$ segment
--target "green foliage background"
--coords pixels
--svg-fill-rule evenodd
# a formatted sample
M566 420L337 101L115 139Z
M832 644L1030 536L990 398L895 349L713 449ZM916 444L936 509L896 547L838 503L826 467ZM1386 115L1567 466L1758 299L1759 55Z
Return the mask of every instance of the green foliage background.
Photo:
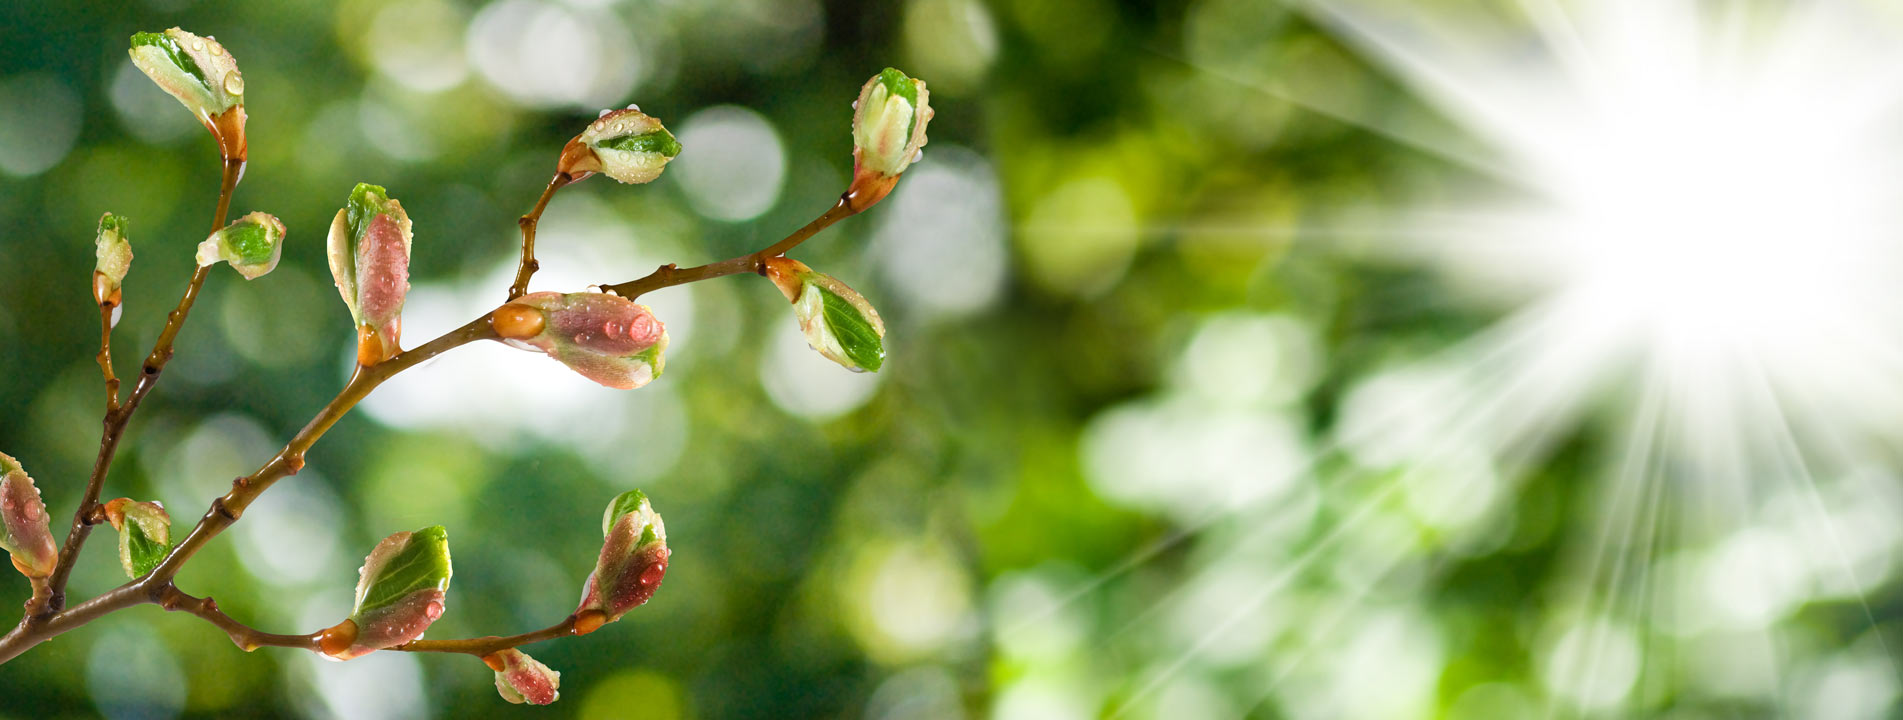
M1444 521L1380 490L1383 474L1322 448L1348 391L1383 367L1427 355L1484 326L1494 315L1448 300L1426 272L1366 256L1373 236L1303 234L1339 209L1433 196L1467 171L1264 92L1259 79L1282 74L1324 86L1358 112L1433 127L1442 122L1356 53L1300 15L1268 2L771 2L243 2L9 3L0 12L0 148L31 168L0 180L0 445L30 468L58 518L69 514L94 453L100 400L88 280L93 222L107 209L130 217L135 256L116 345L127 375L181 290L216 194L215 151L180 109L127 69L126 36L175 25L220 39L245 70L252 158L232 211L269 210L291 228L280 268L253 284L219 268L181 340L179 356L133 427L106 494L160 500L187 526L226 482L255 468L341 386L352 337L323 265L323 230L356 181L386 185L415 221L414 284L439 296L476 288L493 303L517 248L514 218L532 204L564 143L602 108L635 101L683 136L685 164L696 154L689 117L723 103L752 109L745 128L770 127L784 172L757 214L669 173L648 187L594 180L563 192L547 214L544 290L587 243L612 243L582 282L629 281L661 262L700 263L762 247L828 207L850 173L849 103L863 79L891 64L929 81L936 114L925 156L885 204L810 241L795 256L859 288L887 318L889 359L870 394L834 414L770 387L776 377L834 392L824 368L776 376L774 347L794 321L778 291L744 275L669 292L693 299L669 327L691 335L653 387L612 395L619 416L499 414L477 396L555 381L555 363L406 397L432 419L405 421L401 408L351 415L310 453L309 470L271 493L286 496L201 553L179 582L264 630L306 632L345 616L358 558L388 532L445 523L458 565L447 613L431 637L513 633L550 624L570 611L598 546L600 507L622 489L642 487L666 518L675 561L655 601L596 635L526 648L564 676L557 713L589 718L984 717L1194 717L1514 717L1543 703L1541 667L1570 537L1584 532L1606 428L1589 422L1467 520ZM482 664L465 657L382 657L331 666L285 650L242 654L206 624L145 607L92 624L0 668L0 717L511 716ZM1147 501L1092 476L1090 439L1116 411L1177 411L1181 469L1186 501ZM529 38L577 37L531 50L627 66L520 70L589 88L547 101L481 59L510 28ZM1672 672L1648 680L1630 715L1689 707L1687 718L1757 716L1784 703L1783 694L1719 696ZM1854 600L1806 607L1793 663L1875 640ZM1228 503L1198 479L1227 478L1247 490L1262 457L1309 467L1268 502ZM96 535L73 583L82 598L122 582L108 532ZM471 316L413 314L403 328L411 346ZM1316 714L1356 694L1393 701ZM942 196L913 193L925 172L940 172ZM967 290L952 299L906 287L935 282ZM1878 591L1872 617L1887 624L1899 607ZM26 598L26 583L8 573L0 597ZM621 430L605 445L588 430L600 422ZM1368 506L1376 522L1340 522Z

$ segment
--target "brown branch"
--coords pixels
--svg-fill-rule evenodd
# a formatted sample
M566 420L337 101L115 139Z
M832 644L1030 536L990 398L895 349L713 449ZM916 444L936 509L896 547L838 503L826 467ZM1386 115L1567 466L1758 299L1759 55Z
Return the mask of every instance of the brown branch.
M633 281L612 285L604 285L604 289L631 300L654 290L723 276L750 272L760 274L764 272L765 261L784 254L819 232L840 220L855 214L862 208L855 208L847 197L843 196L834 206L809 223L785 238L762 250L722 261L685 269L681 269L672 264L662 266L649 275Z
M330 428L382 382L407 369L456 347L479 340L497 338L486 314L429 342L378 364L358 367L342 390L272 458L252 474L234 480L231 491L214 501L200 521L150 575L162 582L170 581L182 565L213 538L238 520L250 503L279 479L296 473L303 467L305 454Z
M170 313L155 345L144 361L141 373L124 405L109 409L104 418L99 452L80 503L76 509L67 540L61 548L57 563L43 595L37 594L27 603L27 614L30 618L60 611L65 605L65 588L73 567L92 528L99 497L119 443L130 420L141 402L157 382L160 374L173 355L176 338L187 319L208 274L209 267L201 266L195 270L177 307ZM242 174L244 160L227 158L224 163L221 186L216 206L212 232L225 226L232 194Z
M449 640L438 640L420 639L388 649L398 651L413 652L456 653L474 655L480 657L502 650L552 639L576 635L576 618L572 615L558 624L540 630L504 637L494 636Z
M174 588L171 583L179 570L197 551L241 516L245 507L274 482L301 469L305 452L335 423L382 382L403 371L461 345L496 337L486 315L375 366L359 367L345 387L279 453L252 475L235 480L231 492L215 500L202 519L153 572L69 609L28 613L17 626L0 639L0 664L34 646L83 625L103 615L144 603L164 603ZM206 614L195 610L195 598L175 599L175 607L205 618ZM96 515L89 515L74 522L97 522ZM257 632L257 637L299 638ZM96 484L91 498L96 506ZM213 622L230 632L222 621ZM130 410L130 402L121 412Z
M558 171L553 177L535 205L529 213L520 217L518 223L522 237L522 250L517 272L508 295L508 300L513 300L526 294L530 278L540 268L534 253L535 235L540 218L555 193L563 187L573 182L576 179L567 173Z
M250 652L260 647L285 647L316 651L318 647L316 634L302 635L288 635L263 632L235 620L221 610L213 599L196 597L178 590L174 584L167 583L160 590L157 603L167 611L186 612L203 619L224 631L235 645L246 652Z

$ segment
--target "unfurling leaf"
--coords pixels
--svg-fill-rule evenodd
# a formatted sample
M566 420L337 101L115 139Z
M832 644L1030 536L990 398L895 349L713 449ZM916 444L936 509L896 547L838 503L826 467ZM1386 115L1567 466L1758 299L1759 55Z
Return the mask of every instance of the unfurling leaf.
M924 82L910 77L893 68L887 68L865 83L854 106L853 130L855 167L852 185L847 194L847 199L855 210L862 210L877 202L889 193L897 178L919 157L926 142L926 128L935 113L929 104L929 95Z
M519 650L511 648L483 657L484 662L495 672L495 685L502 698L513 704L549 705L559 699L559 688L560 674Z
M518 348L541 351L591 380L616 389L638 389L660 375L664 367L664 353L668 340L664 324L647 307L617 296L600 293L566 293L545 292L528 294L500 307L490 319L500 338Z
M575 614L578 633L586 633L606 622L613 622L629 611L647 602L655 593L664 577L670 554L666 544L666 531L661 516L653 510L646 496L636 489L616 497L608 506L604 518L604 543L595 569L586 580L583 596Z
M874 308L859 293L832 277L812 270L798 261L776 256L766 262L767 275L793 304L796 316L810 346L829 359L851 370L876 372L881 368L885 355L883 344L884 329L882 321Z
M228 158L243 160L246 155L244 133L244 81L233 56L212 37L200 37L175 27L160 33L141 32L132 36L130 54L134 64L164 90L191 111L218 139L222 153Z
M120 302L122 282L128 271L133 255L127 235L128 221L109 212L103 215L98 224L96 239L96 261L93 287L96 301L102 305L116 305Z
M359 362L368 365L393 357L400 349L401 312L407 292L413 226L401 204L387 195L385 188L360 182L353 190L344 209L337 213L330 228L327 243L328 262L336 285L348 308L360 335Z
M577 180L597 171L623 183L637 184L650 182L660 175L669 161L681 151L681 145L660 121L631 106L625 109L606 111L566 145L558 164L558 170Z
M212 234L197 247L196 261L201 266L208 266L221 261L226 262L248 280L260 277L274 269L279 260L286 231L285 225L274 216L261 212L253 212Z
M170 551L172 546L169 533L170 521L169 515L158 502L133 501L128 498L118 498L103 504L108 522L120 533L119 555L122 566L128 576L135 579L148 574L160 564Z
M48 514L36 486L23 467L11 456L0 452L0 524L4 524L4 534L0 534L0 546L10 554L14 566L24 575L34 578L48 577L57 565L58 550L50 530Z
M412 532L399 532L384 539L370 552L361 570L351 619L328 632L322 649L336 659L345 660L408 642L419 637L443 612L452 572L445 528L433 526Z

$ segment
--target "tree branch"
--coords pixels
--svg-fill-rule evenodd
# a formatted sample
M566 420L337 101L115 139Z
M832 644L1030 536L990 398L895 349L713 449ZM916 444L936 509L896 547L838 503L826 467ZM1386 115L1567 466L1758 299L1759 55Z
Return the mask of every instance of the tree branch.
M540 630L504 637L495 636L450 640L438 640L420 639L388 649L409 652L460 653L481 657L503 650L556 638L576 635L576 617L571 615L560 623Z
M209 267L201 266L196 268L178 305L170 314L152 350L145 359L141 373L124 405L108 409L104 418L99 452L80 503L76 509L67 540L61 548L57 563L43 594L36 593L26 606L28 617L59 612L65 605L65 589L72 569L92 528L98 499L118 445L131 418L144 398L157 382L160 374L173 355L176 338L187 319L208 274ZM227 158L224 163L221 185L215 211L212 233L225 225L233 191L242 175L244 160ZM108 386L117 385L108 367ZM110 315L104 318L110 332Z
M196 597L180 591L174 584L166 583L160 590L158 604L168 611L186 612L201 618L223 630L237 647L247 652L266 646L294 648L316 651L318 646L316 635L289 635L269 633L252 628L230 617L221 610L213 599Z
M855 214L862 208L855 208L847 197L843 196L834 206L795 232L770 246L759 251L722 261L685 269L681 269L672 264L662 266L647 276L636 280L614 285L604 285L604 289L631 300L658 289L729 275L744 273L763 273L765 260L784 254L819 232L840 220Z

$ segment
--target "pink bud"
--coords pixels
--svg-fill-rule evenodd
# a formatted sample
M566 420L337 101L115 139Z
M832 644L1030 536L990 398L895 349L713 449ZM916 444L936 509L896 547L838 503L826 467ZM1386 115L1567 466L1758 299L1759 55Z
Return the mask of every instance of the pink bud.
M505 700L516 704L549 705L559 699L559 687L560 673L549 668L521 651L511 648L483 657L484 661L495 671L495 683L498 691Z
M543 292L529 294L501 307L492 317L493 325L506 342L521 348L539 350L600 385L621 389L635 389L658 377L663 367L667 337L664 324L646 307L614 295L599 293L566 293Z
M20 464L11 457L0 452L0 519L4 525L4 534L0 536L0 546L10 554L15 567L28 577L39 578L51 575L57 563L58 550L49 528L49 518L36 486Z
M624 494L609 506L609 513L617 513L608 528L597 566L585 584L583 597L576 611L577 615L590 611L602 613L604 621L611 622L651 599L663 580L671 554L666 545L665 527L660 516L653 511L645 496L636 491Z

